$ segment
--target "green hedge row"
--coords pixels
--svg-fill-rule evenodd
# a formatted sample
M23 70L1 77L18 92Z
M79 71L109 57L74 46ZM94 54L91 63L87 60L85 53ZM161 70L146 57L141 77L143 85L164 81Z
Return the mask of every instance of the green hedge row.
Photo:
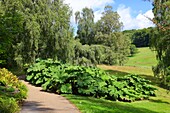
M131 102L129 101L141 100L149 98L149 96L155 96L155 91L156 89L150 85L150 81L146 80L135 75L129 75L122 77L115 77L117 76L107 74L106 72L98 68L94 67L75 66L66 64L63 64L57 61L52 61L51 59L47 60L40 60L38 59L34 65L30 66L27 70L27 75L26 80L33 84L38 86L42 86L44 90L57 93L60 94L65 93L72 94L89 96L93 96L99 98L101 97L104 98L112 100L127 101Z

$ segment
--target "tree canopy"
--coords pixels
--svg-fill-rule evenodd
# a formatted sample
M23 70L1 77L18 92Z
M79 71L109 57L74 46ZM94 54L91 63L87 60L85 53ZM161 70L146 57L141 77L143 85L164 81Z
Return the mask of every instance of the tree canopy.
M41 58L51 58L66 61L70 60L70 56L71 52L70 47L72 42L73 32L70 26L70 19L71 13L70 9L67 5L62 2L64 1L52 0L54 1L48 0L35 1L29 0L25 1L19 0L4 0L6 1L1 1L0 7L2 7L0 12L3 11L3 14L1 14L4 18L4 20L7 20L9 15L11 20L8 20L12 23L4 22L11 25L14 25L18 27L16 23L17 22L20 23L19 27L23 28L21 29L23 30L19 30L20 32L16 34L15 38L12 39L12 45L11 49L14 51L10 54L14 56L10 56L13 61L11 62L15 62L22 67L25 63L31 63L35 62L35 59L40 57ZM17 14L21 15L22 19L23 20L17 18L19 17L12 12L16 12ZM11 36L9 33L5 31L5 33ZM6 29L9 27L5 25ZM6 38L8 36L2 35ZM16 22L13 21L14 19ZM3 27L0 28L4 29ZM11 30L14 31L14 29Z
M156 76L162 79L162 83L165 85L170 87L170 59L169 61L170 55L170 20L170 1L168 0L154 0L153 4L154 8L153 7L154 19L152 20L156 25L157 26L156 29L154 31L152 39L152 49L154 49L157 53L157 58L159 62L156 67L153 68L153 69L155 76Z
M35 62L37 58L45 59L50 58L54 60L59 60L65 63L68 63L80 65L86 65L107 64L111 65L116 64L123 65L127 60L127 58L130 54L130 49L131 43L130 38L121 33L122 23L119 21L120 17L117 12L114 12L111 6L106 6L101 18L101 19L94 23L94 14L93 10L89 8L85 8L80 12L75 13L76 17L76 21L78 26L77 34L74 38L73 32L74 33L73 29L70 24L70 17L72 12L67 4L64 4L63 0L43 0L39 1L27 0L0 0L0 31L1 29L0 38L0 64L5 63L9 66L17 66L22 67L26 64L30 64Z
M75 19L78 25L77 36L75 37L81 40L79 41L83 44L91 44L94 37L95 32L94 25L94 15L93 10L86 7L87 8L83 8L81 14L79 11L75 13L75 17L76 17Z
M84 8L81 12L76 12L75 15L78 26L78 29L76 39L79 39L82 45L81 49L77 50L80 52L78 59L80 58L81 60L89 62L93 62L95 64L100 64L100 63L112 65L115 64L123 65L127 60L127 56L129 56L130 52L130 39L124 35L120 31L122 27L123 24L119 21L120 17L117 12L113 12L112 6L106 6L101 18L96 22L94 22L94 17L93 10L88 8Z

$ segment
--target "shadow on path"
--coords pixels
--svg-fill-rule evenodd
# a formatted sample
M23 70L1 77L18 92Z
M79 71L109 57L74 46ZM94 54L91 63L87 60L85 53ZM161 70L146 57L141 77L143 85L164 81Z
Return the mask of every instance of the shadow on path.
M20 113L29 113L29 111L32 111L32 113L38 112L42 111L46 113L52 112L56 109L50 108L43 106L44 105L39 102L33 101L26 101L23 105L22 109Z

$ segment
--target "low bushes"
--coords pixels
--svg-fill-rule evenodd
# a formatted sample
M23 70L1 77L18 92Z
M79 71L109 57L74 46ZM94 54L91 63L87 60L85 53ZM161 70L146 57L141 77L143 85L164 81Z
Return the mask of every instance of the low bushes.
M7 70L8 69L2 68L4 69L0 69L0 113L14 113L18 111L19 111L19 103L23 101L22 100L26 98L27 94L27 89L25 85L19 81L17 77Z
M149 96L155 96L155 88L153 88L150 84L149 86L149 81L139 77L135 75L129 75L122 77L118 77L111 75L109 75L104 71L98 68L94 67L74 66L66 64L63 64L57 61L53 61L49 59L50 60L37 60L35 64L31 66L27 69L27 75L26 80L27 80L33 84L38 86L42 86L44 90L57 93L59 94L64 93L74 94L79 95L92 96L100 98L104 98L112 100L126 101L130 101L141 100L149 98Z
M4 97L0 97L0 113L15 113L19 111L19 107L17 101L13 98Z

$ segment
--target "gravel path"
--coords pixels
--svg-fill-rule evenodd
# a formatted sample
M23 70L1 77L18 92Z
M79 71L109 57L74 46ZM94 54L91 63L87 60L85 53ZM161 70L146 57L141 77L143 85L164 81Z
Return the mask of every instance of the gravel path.
M28 96L27 101L26 99L23 105L22 110L21 109L20 113L80 113L80 111L72 104L66 99L63 97L59 95L51 93L49 93L41 91L42 89L40 87L36 87L29 84L29 83L22 80L23 83L27 86L29 91L28 92Z

